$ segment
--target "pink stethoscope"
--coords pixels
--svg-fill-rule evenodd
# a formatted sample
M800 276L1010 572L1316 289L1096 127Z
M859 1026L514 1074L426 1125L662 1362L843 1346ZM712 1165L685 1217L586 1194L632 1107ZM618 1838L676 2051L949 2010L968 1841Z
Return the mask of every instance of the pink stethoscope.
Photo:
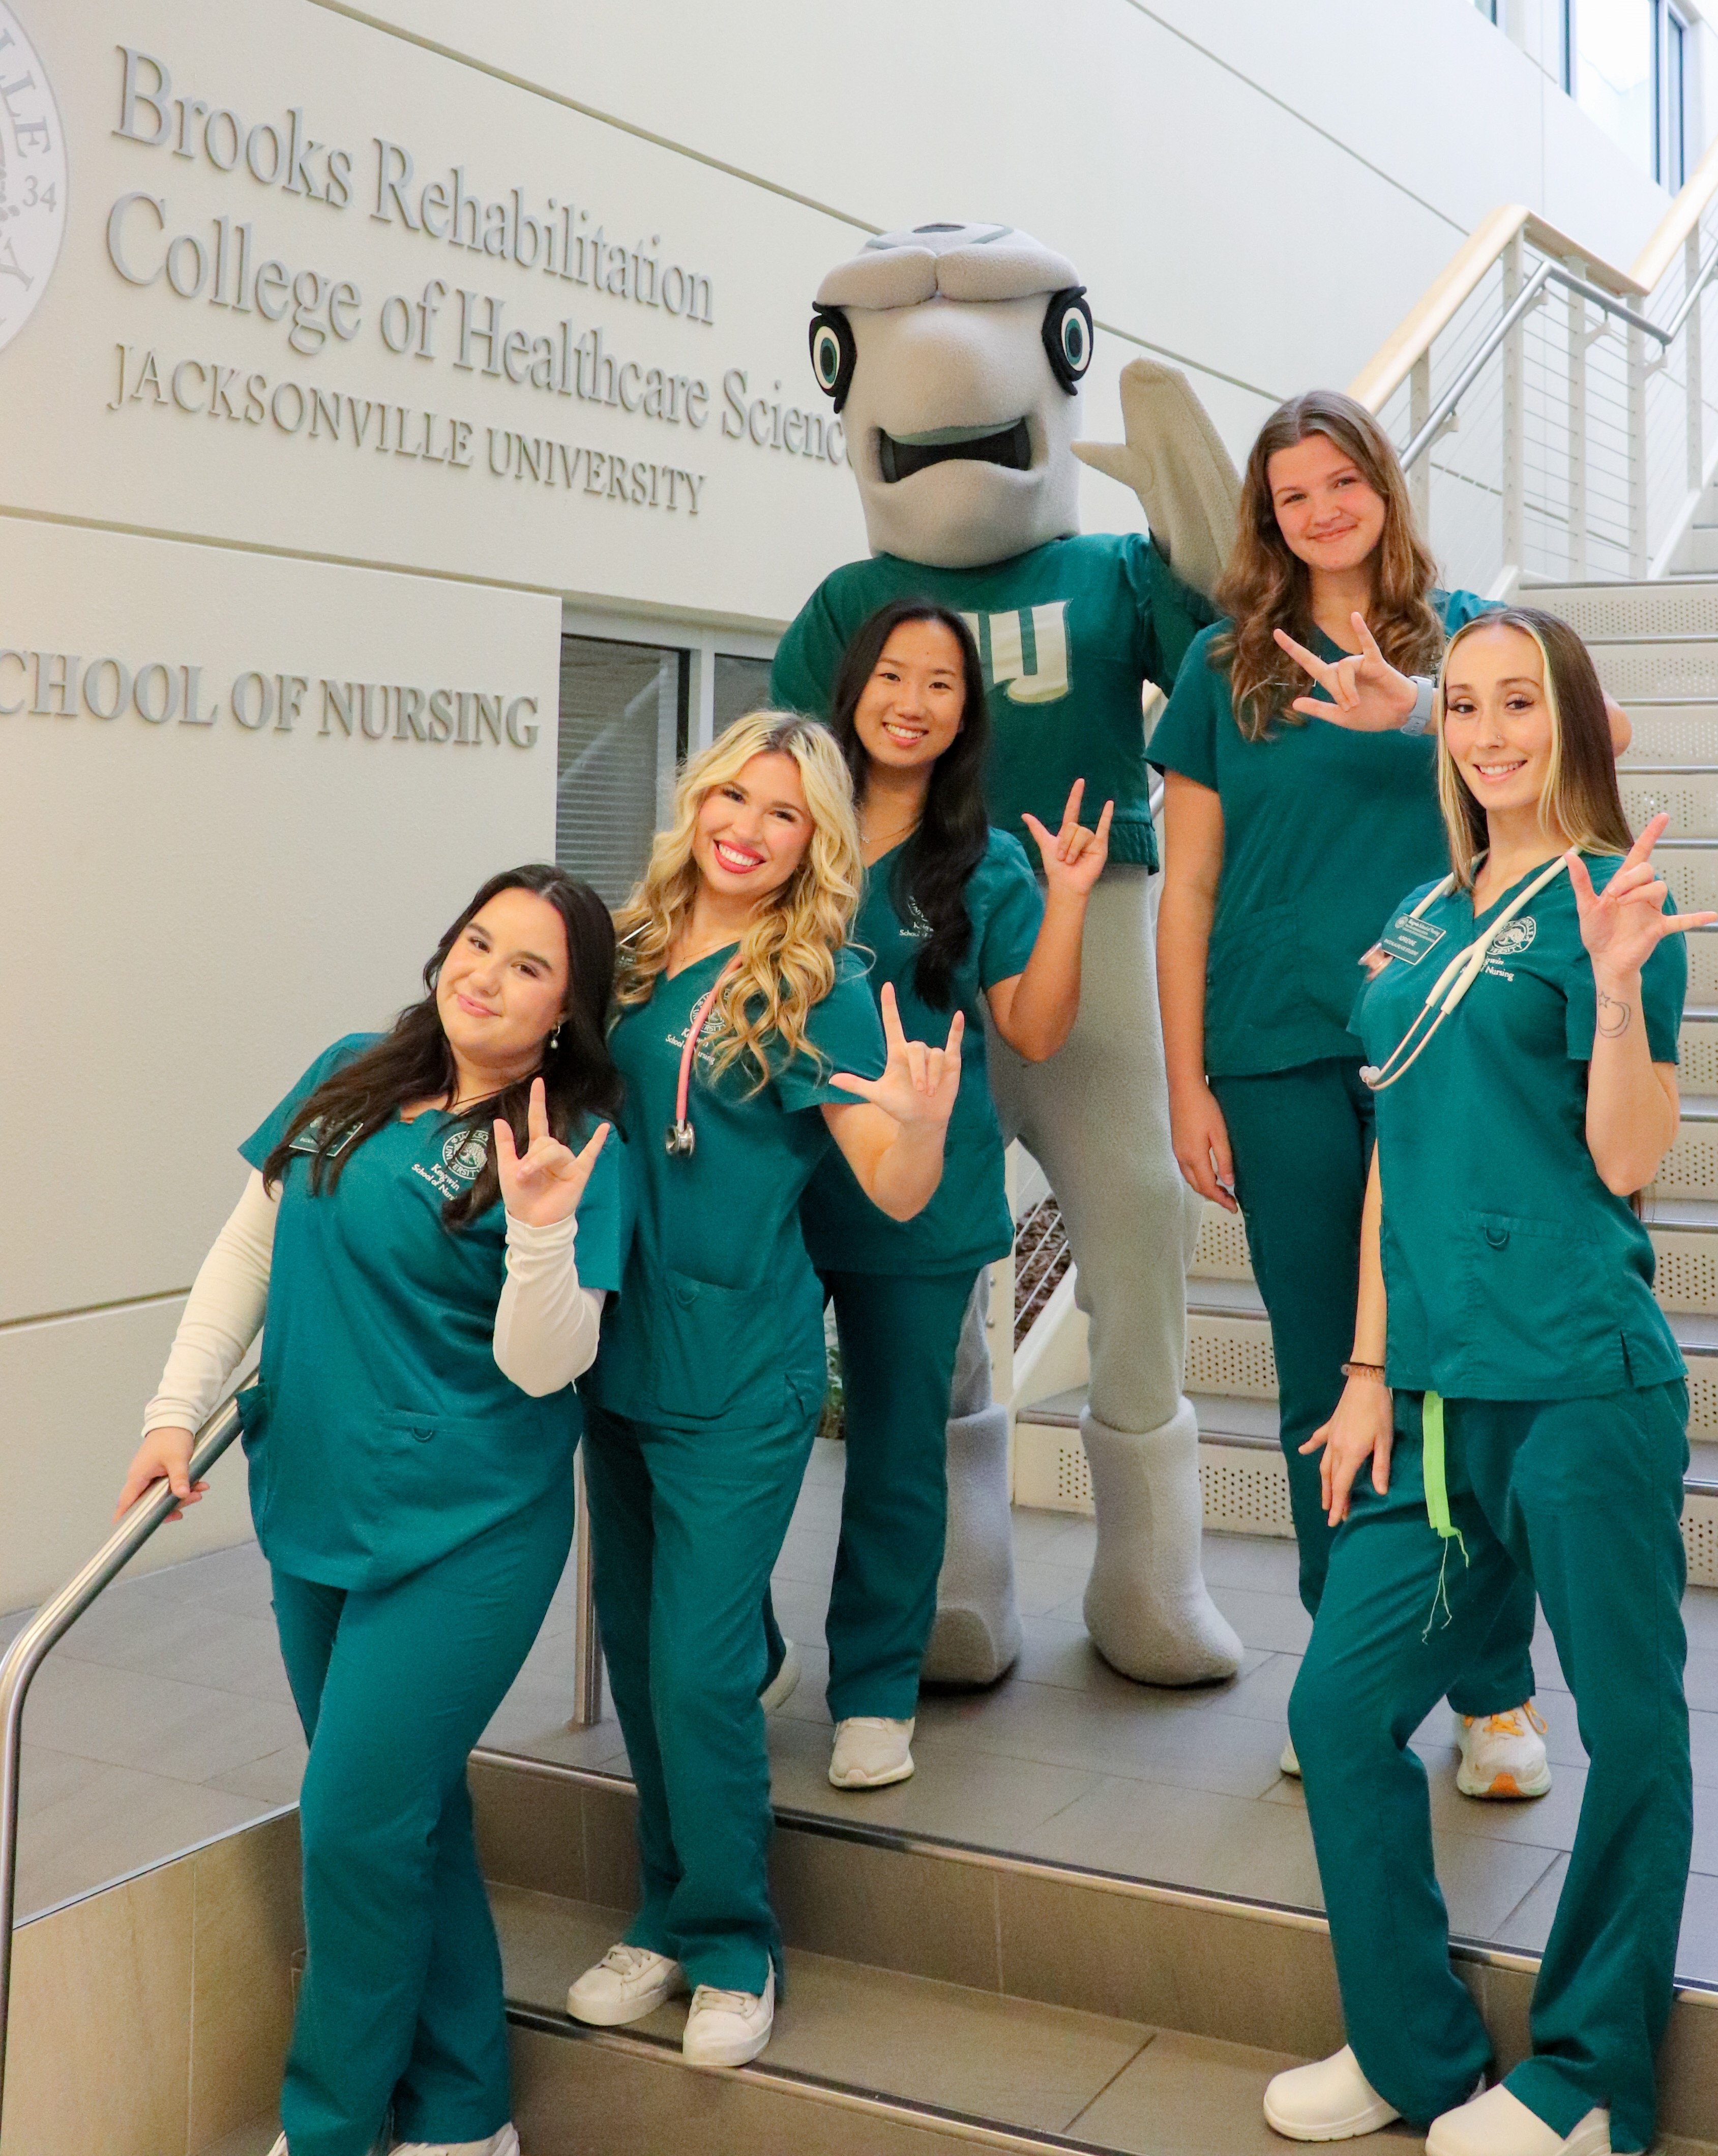
M737 950L725 965L712 987L694 1008L689 1019L685 1040L682 1048L677 1082L674 1119L665 1137L665 1150L671 1158L689 1158L695 1150L695 1135L689 1117L690 1079L698 1039L723 987L741 963Z

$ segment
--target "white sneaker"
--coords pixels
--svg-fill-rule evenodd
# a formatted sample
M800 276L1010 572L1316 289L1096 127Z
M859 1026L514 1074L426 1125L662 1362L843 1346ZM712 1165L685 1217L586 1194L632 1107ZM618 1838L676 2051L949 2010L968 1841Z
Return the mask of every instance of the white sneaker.
M798 1651L793 1641L783 1639L784 1656L777 1672L759 1696L759 1703L767 1714L775 1711L783 1705L797 1689L801 1678L802 1666Z
M1298 1779L1301 1778L1301 1770L1292 1738L1289 1737L1285 1740L1279 1761L1280 1773L1285 1776Z
M915 1720L895 1720L875 1717L855 1717L837 1722L828 1779L834 1787L844 1789L877 1788L905 1780L915 1772L910 1746Z
M1543 1736L1546 1725L1531 1700L1516 1709L1481 1718L1454 1715L1455 1735L1462 1754L1456 1782L1459 1792L1472 1798L1523 1800L1546 1794L1552 1783Z
M1351 2049L1346 2046L1332 2057L1277 2074L1268 2084L1263 2105L1267 2123L1277 2133L1297 2141L1318 2142L1353 2138L1375 2131L1398 2118L1401 2114L1382 2099L1367 2082Z
M1609 2156L1609 2112L1597 2107L1588 2112L1567 2138L1559 2136L1500 2083L1467 2103L1441 2115L1431 2126L1426 2141L1427 2156Z
M567 2008L571 2017L593 2026L620 2026L641 2020L687 1989L681 1964L653 1951L623 1944L614 1946L569 1988Z
M775 1977L771 1969L762 1995L700 1985L695 1991L683 2038L683 2056L689 2064L736 2068L756 2058L767 2045L772 2029Z
M389 2156L520 2156L520 2143L515 2128L510 2123L492 2136L479 2141L467 2141L458 2143L392 2143Z
M285 2135L283 2132L277 2138L269 2152L269 2156L289 2156L288 2146Z

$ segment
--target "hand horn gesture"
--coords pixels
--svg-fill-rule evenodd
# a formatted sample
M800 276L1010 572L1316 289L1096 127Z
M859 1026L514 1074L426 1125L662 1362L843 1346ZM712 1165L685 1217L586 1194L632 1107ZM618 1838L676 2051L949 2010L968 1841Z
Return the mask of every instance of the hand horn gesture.
M887 1051L886 1068L880 1079L868 1080L849 1073L833 1074L828 1084L854 1094L880 1108L902 1127L946 1128L958 1091L964 1016L958 1009L954 1014L945 1047L939 1049L905 1037L893 985L885 982L881 991L880 1011Z
M1279 628L1273 632L1276 643L1328 693L1329 702L1307 696L1295 700L1290 708L1295 712L1356 731L1381 732L1397 730L1413 709L1417 696L1414 682L1388 664L1362 616L1357 610L1350 617L1361 650L1327 663Z
M1095 830L1082 826L1078 819L1085 781L1080 778L1074 782L1059 830L1054 834L1028 811L1022 818L1037 844L1049 891L1086 900L1106 863L1109 837L1113 813L1113 801L1106 801Z
M576 1153L550 1134L544 1081L541 1076L532 1081L527 1114L528 1147L522 1157L518 1153L510 1124L499 1117L493 1127L498 1173L506 1212L514 1218L532 1226L547 1226L563 1221L575 1212L610 1130L608 1122L601 1124L582 1151Z
M1664 937L1718 921L1718 915L1710 911L1668 916L1664 911L1669 892L1650 861L1653 849L1668 826L1670 818L1662 812L1650 820L1603 890L1596 892L1588 870L1575 849L1565 855L1569 879L1575 893L1582 939L1597 974L1611 982L1633 978Z

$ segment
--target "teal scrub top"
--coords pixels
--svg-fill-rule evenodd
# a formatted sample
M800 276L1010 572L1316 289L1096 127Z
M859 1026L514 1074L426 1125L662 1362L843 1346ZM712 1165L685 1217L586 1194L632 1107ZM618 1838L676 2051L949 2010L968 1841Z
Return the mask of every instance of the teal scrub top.
M1400 1081L1377 1093L1377 1138L1383 1194L1382 1256L1387 1299L1387 1378L1393 1387L1457 1398L1547 1401L1589 1397L1670 1381L1685 1374L1682 1356L1652 1291L1655 1263L1649 1234L1624 1199L1604 1188L1585 1143L1586 1086L1595 1028L1595 989L1567 875L1560 873L1501 933L1474 983ZM1525 876L1476 917L1469 896L1456 891L1429 905L1417 927L1402 926L1428 886L1401 902L1381 940L1390 963L1360 991L1352 1021L1371 1063L1382 1066L1404 1036L1439 973L1531 878ZM1681 936L1661 942L1643 970L1643 1006L1653 1061L1674 1063L1688 972ZM1584 855L1595 886L1603 889L1620 865L1617 856Z
M408 1124L397 1117L353 1152L332 1188L310 1194L307 1159L290 1160L279 1190L259 1381L239 1397L254 1525L269 1563L299 1578L348 1589L373 1589L397 1581L538 1501L570 1474L582 1414L573 1388L535 1399L512 1384L494 1362L493 1327L505 1271L505 1209L499 1201L457 1230L443 1225L441 1208L481 1172L490 1131L454 1113L428 1110ZM628 1231L619 1134L611 1132L578 1206L576 1254L581 1286L613 1292L621 1286ZM239 1150L259 1170L303 1101L322 1081L382 1036L348 1035L319 1058ZM295 1142L299 1155L312 1149L307 1133Z
M868 1201L839 1149L832 1148L808 1188L801 1209L807 1245L818 1270L926 1276L977 1269L1011 1250L1014 1231L1006 1191L1003 1142L987 1083L983 996L990 988L1024 971L1045 911L1038 883L1018 840L994 829L963 892L973 932L966 957L954 972L952 1005L939 1011L919 998L913 972L929 927L910 898L895 891L895 874L910 865L910 839L872 865L853 932L854 945L872 956L869 986L878 998L885 981L893 983L907 1038L943 1045L956 1006L966 1017L960 1090L947 1130L943 1178L926 1208L909 1222L895 1222Z
M1110 860L1156 868L1157 857L1148 798L1141 694L1146 679L1168 690L1197 629L1214 617L1210 603L1180 582L1141 533L1069 536L1001 562L968 568L936 568L885 555L843 566L824 580L783 636L772 667L771 694L777 706L827 719L834 678L844 651L864 620L897 598L929 598L965 615L975 634L987 685L993 739L985 783L991 823L1017 834L1025 810L1057 829L1074 779L1085 778L1089 823L1108 798L1115 801Z
M586 1386L605 1411L645 1424L736 1437L777 1426L792 1410L814 1411L827 1386L821 1290L803 1240L798 1207L805 1186L834 1144L820 1111L823 1104L856 1105L859 1098L825 1082L837 1070L876 1077L885 1064L881 1025L859 959L850 950L838 954L836 983L808 1016L809 1052L790 1054L772 1040L769 1080L760 1087L749 1057L715 1075L709 1031L700 1039L688 1107L695 1143L690 1157L669 1157L664 1142L674 1119L681 1050L694 1004L715 983L732 946L656 981L649 1000L622 1012L611 1033L611 1050L628 1083L623 1116L638 1194L638 1219L622 1296L605 1320L598 1358Z
M1360 961L1402 890L1443 872L1448 849L1434 788L1435 737L1360 732L1316 720L1277 726L1263 741L1246 740L1234 721L1226 670L1211 663L1210 647L1225 624L1215 624L1196 639L1149 742L1149 761L1218 793L1223 814L1223 860L1208 958L1205 1027L1206 1072L1218 1077L1280 1072L1326 1058L1356 1059L1358 1047L1347 1026ZM1448 634L1488 608L1474 594L1432 593ZM1315 629L1310 646L1331 662L1345 654ZM1308 681L1308 695L1326 701L1324 690Z

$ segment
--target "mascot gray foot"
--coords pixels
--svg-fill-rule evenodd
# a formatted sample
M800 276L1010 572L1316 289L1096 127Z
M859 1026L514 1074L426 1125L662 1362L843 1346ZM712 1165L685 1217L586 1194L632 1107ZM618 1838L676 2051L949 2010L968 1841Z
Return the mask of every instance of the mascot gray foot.
M1142 1435L1113 1430L1085 1412L1080 1428L1090 1470L1098 1526L1097 1550L1083 1606L1089 1634L1105 1661L1134 1680L1171 1686L1229 1678L1238 1668L1243 1643L1209 1598L1200 1568L1201 1523L1197 1421L1192 1404L1183 1398L1170 1422Z
M946 1426L948 1502L946 1538L934 1625L921 1670L923 1681L975 1687L990 1685L1006 1674L1018 1656L1023 1637L1016 1598L1008 1480L1008 1421L1006 1409L993 1404L951 1419Z

